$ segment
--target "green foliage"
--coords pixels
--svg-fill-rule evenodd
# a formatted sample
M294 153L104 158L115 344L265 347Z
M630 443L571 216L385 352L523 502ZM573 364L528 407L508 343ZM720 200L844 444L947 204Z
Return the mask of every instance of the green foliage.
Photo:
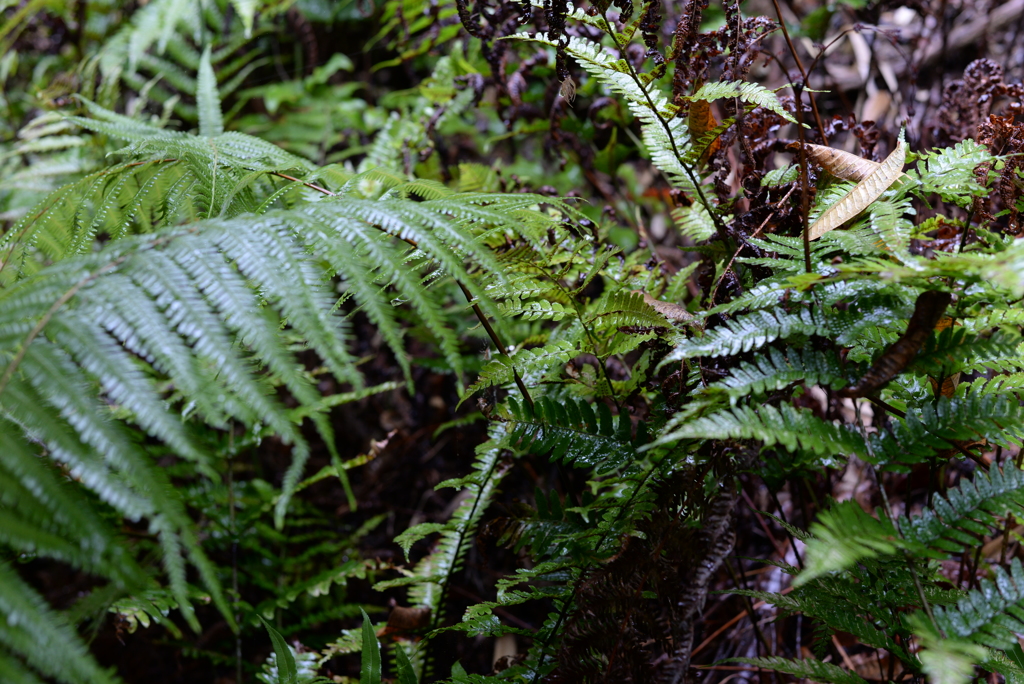
M842 669L836 665L811 658L796 661L778 657L764 657L762 658L736 658L731 661L768 669L831 684L864 684L865 680L856 674Z
M381 684L381 659L380 646L376 638L372 623L366 613L362 611L363 620L362 633L362 653L360 679L360 684Z
M507 35L526 8L511 2L480 14L474 4L397 0L385 3L374 41L396 50L375 68L427 77L407 91L388 91L368 70L371 43L306 64L305 37L281 26L360 14L363 4L150 1L117 23L78 25L80 63L54 55L82 87L37 99L66 100L71 110L28 116L36 105L7 99L0 150L0 519L0 668L12 681L113 682L117 677L96 665L78 628L90 613L116 613L130 629L157 623L183 641L178 616L197 632L208 601L231 628L265 627L275 651L258 677L269 684L316 681L317 668L337 654L360 651L362 683L428 681L441 671L438 635L516 635L523 650L499 678L452 665L450 681L678 681L689 672L700 611L733 547L734 510L743 487L789 488L789 501L852 460L875 475L885 507L868 514L856 500L821 507L806 531L775 519L807 548L799 568L771 561L793 578L790 593L737 590L809 619L819 637L842 633L897 660L910 676L963 684L977 665L1019 682L1023 570L1016 558L964 592L938 573L941 562L971 563L981 538L1005 533L1024 502L1024 472L1008 461L977 470L898 517L890 511L885 473L943 472L953 458L988 463L977 448L1011 450L1024 441L1023 247L995 217L971 209L977 240L927 242L933 229L960 229L965 209L990 200L1000 159L975 140L916 154L904 180L873 202L853 225L805 246L800 232L850 190L844 182L818 188L808 217L795 163L777 170L778 125L795 121L793 105L759 83L714 77L691 94L685 59L651 48L659 5L602 2L565 18L587 28L560 35L558 3L542 3L546 32ZM390 438L345 461L332 410L399 387L423 394L442 373L490 426L467 475L438 483L454 503L391 537L409 567L359 557L358 541L392 518L384 513L337 525L360 506L347 472L373 459ZM94 594L65 612L52 608L14 560L56 562L96 578ZM349 579L394 594L426 621L395 640L387 673L374 625L363 609L386 598L347 595ZM831 684L865 684L861 676L822 659L766 657L735 661ZM508 571L455 619L453 591L496 543ZM237 466L236 457L266 438L291 457L278 486ZM953 292L945 331L920 329L913 303L919 292ZM284 641L330 619L356 620L363 622L317 652ZM731 27L700 44L736 75L746 58ZM692 139L684 107L717 100L727 118ZM668 259L650 235L670 212L683 247L700 258ZM679 195L676 209L652 208L650 163ZM470 419L446 413L426 430L400 431L404 445ZM316 510L314 491L339 486L347 512ZM568 107L576 88L567 57L586 72L578 93L594 105L583 118ZM851 390L865 374L886 377L866 398ZM0 44L30 13L18 8L0 29ZM931 201L938 216L916 226L910 217ZM521 46L537 49L528 68L515 64ZM51 67L40 57L31 82L44 83ZM563 80L558 98L536 76ZM713 162L702 159L717 139L726 144ZM0 81L19 70L4 56ZM323 457L318 473L302 475L313 457ZM422 403L447 412L447 395ZM222 564L228 548L244 560ZM457 18L477 35L464 39Z
M738 81L727 82L721 81L712 83L706 83L688 99L696 101L701 100L709 102L727 98L738 98L753 105L765 108L777 114L788 121L796 124L796 119L782 106L774 92L757 83Z

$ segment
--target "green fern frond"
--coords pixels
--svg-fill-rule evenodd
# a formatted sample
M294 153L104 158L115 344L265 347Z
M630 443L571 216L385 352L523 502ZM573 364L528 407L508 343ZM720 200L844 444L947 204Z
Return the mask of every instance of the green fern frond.
M844 426L838 426L818 418L810 411L783 404L779 406L764 405L757 408L742 406L680 423L674 420L667 425L663 433L654 444L666 444L682 439L756 439L768 447L778 444L791 451L806 450L831 460L843 454L862 454L866 451L863 439L859 433Z
M756 83L740 81L720 81L706 83L695 93L686 99L693 100L701 100L709 102L727 98L737 98L754 105L766 108L792 123L796 123L796 119L783 106L774 92Z
M842 388L846 383L843 370L835 354L830 352L819 352L806 347L801 351L790 350L788 355L771 346L755 363L743 362L736 368L732 369L728 377L709 386L706 391L710 393L724 389L734 407L739 399L775 391L794 383L803 382L808 385L821 384L836 389Z
M982 378L971 383L972 388L977 388L977 391L982 394L1014 394L1019 397L1024 390L1024 372L1007 375L996 376L990 380Z
M904 418L893 420L888 431L880 436L872 436L872 448L876 456L891 458L898 462L912 462L931 456L937 451L952 449L955 442L966 441L987 440L991 443L1007 445L1024 439L1024 423L1020 403L1002 394L972 395L961 398L941 397L935 402L908 409Z
M990 161L994 158L987 148L970 139L957 143L954 147L932 152L924 152L919 154L920 159L916 173L921 183L919 191L923 194L938 194L945 202L952 202L964 207L969 206L973 197L984 195L987 191L985 187L979 183L974 170L980 165Z
M596 331L611 329L627 326L659 328L667 330L673 330L673 326L666 317L645 302L641 292L620 291L611 294L590 311L590 315L587 322Z
M989 370L1008 372L1024 370L1024 344L1019 333L997 332L989 336L969 334L963 327L952 326L926 341L925 345L914 359L913 368L934 377L948 377L958 372L974 373Z
M513 297L499 304L499 308L504 315L521 317L525 320L549 320L558 321L567 316L575 316L575 312L571 307L567 307L557 302L541 301L523 301L517 297Z
M8 563L1 563L0 569L0 642L24 658L27 664L43 675L66 684L115 684L116 678L102 669L89 657L86 645L76 632L53 614L41 596L18 576ZM0 651L0 667L6 676L20 676L24 681L33 682L39 681L19 663ZM13 666L6 670L8 664Z
M852 500L837 504L819 514L817 522L811 525L810 531L813 536L807 543L805 554L805 569L794 580L794 586L803 586L825 574L850 567L859 560L880 555L889 555L911 547L901 536L891 521L883 515L877 518L864 511L859 504Z
M473 474L457 481L447 481L439 484L437 488L455 486L464 487L467 493L449 520L436 527L412 529L407 533L406 541L410 546L416 538L440 531L440 537L432 552L418 562L409 576L377 583L374 587L377 591L407 585L409 601L415 607L426 608L431 611L433 628L442 624L445 594L455 574L459 572L471 542L497 488L508 469L502 457L506 439L504 426L497 424L491 429L491 439L477 448ZM420 671L418 675L421 679L424 673Z
M907 539L934 549L954 553L961 551L965 545L971 545L976 543L978 533L987 534L998 525L998 520L1008 513L1024 507L1024 472L1010 464L1001 469L994 467L987 471L977 471L971 480L964 479L955 487L948 490L944 496L936 496L931 506L901 525Z
M634 79L625 60L615 60L601 44L579 36L569 36L565 52L576 60L586 71L624 99L630 110L642 123L641 132L642 140L654 165L664 173L674 185L695 196L699 194L694 169L683 162L691 147L686 120L675 116L679 108L670 103L665 95L649 83L642 86ZM519 40L534 42L556 47L553 41L533 35L519 34L513 37ZM751 90L751 96L757 97Z
M845 670L836 665L811 658L792 660L775 656L755 658L732 658L727 662L734 662L746 664L765 669L777 671L818 682L826 682L830 684L867 684L867 681L854 672Z
M756 311L736 318L724 325L706 331L703 337L690 339L681 343L666 357L666 361L675 361L702 356L716 357L736 354L760 348L778 339L787 339L794 336L829 335L829 328L823 314L818 310L802 309L792 313L779 307L769 311Z
M517 370L521 376L545 373L556 365L563 365L579 353L573 344L564 340L559 340L539 348L531 349L519 349L510 356L499 355L481 370L477 381L465 391L467 397L483 388L511 383Z
M830 232L832 240L848 253L857 255L888 254L904 262L910 259L909 247L913 223L905 216L915 214L910 197L904 196L896 199L878 199L869 205L864 218L848 230Z
M966 546L975 544L979 535L989 534L1003 516L1024 506L1024 471L1011 466L1002 469L994 468L987 472L977 472L972 480L962 480L958 486L949 490L945 497L936 497L932 505L917 516L898 518L899 530L886 517L874 518L853 501L838 504L820 514L818 521L811 526L812 539L808 541L805 557L805 569L793 583L800 587L827 573L849 568L863 559L905 550L920 556L942 557L944 553L959 553Z
M776 187L796 181L799 176L799 166L795 164L790 164L783 168L773 169L769 171L761 178L761 187Z
M208 46L204 51L200 60L196 85L196 94L199 117L199 136L211 138L224 134L224 125L220 102L220 96L217 89L217 81L211 64L210 49Z
M983 579L978 586L957 602L956 606L943 607L939 606L933 609L935 623L947 637L969 641L996 649L1004 650L1018 644L1016 633L1024 631L1024 568L1019 559L1013 558L1008 571L998 566L992 567L993 579Z
M960 321L965 329L971 333L981 333L994 327L1007 326L1011 328L1024 325L1024 308L1019 307L1001 308L997 305L987 305L975 316L966 316Z
M634 439L631 421L627 414L619 414L617 426L610 411L604 403L598 403L596 412L588 402L571 399L557 401L543 396L531 407L527 405L521 406L513 399L509 400L511 415L508 420L510 427L510 442L523 452L550 453L551 460L567 462L577 467L589 467L604 471L621 468L637 457L636 451L645 440L642 429Z
M716 231L716 227L710 214L705 207L697 202L687 207L678 207L672 210L671 214L682 237L687 238L695 242L702 242L712 237Z

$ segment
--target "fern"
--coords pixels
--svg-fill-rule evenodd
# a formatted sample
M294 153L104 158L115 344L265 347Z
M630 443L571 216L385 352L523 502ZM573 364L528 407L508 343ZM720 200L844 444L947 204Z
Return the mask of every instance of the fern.
M567 462L577 467L589 467L604 471L621 468L628 465L645 439L643 429L634 438L632 426L627 415L620 414L617 426L608 406L599 402L596 412L587 402L570 400L558 402L544 397L533 406L521 406L512 398L509 402L511 413L509 420L511 427L510 440L521 449L550 454L551 460Z
M762 657L760 658L732 658L729 662L736 662L785 673L819 682L826 682L830 684L867 684L865 680L854 672L845 670L833 664L810 658L799 660L791 660L779 657Z
M484 310L497 310L471 269L501 273L497 259L481 240L492 230L534 237L554 223L554 217L531 209L539 198L452 193L443 188L376 173L352 179L347 191L314 203L299 195L284 208L267 210L266 195L282 196L268 179L284 169L311 179L316 168L255 138L220 131L219 107L206 53L200 63L201 136L167 132L86 103L94 118L74 118L79 125L129 141L129 159L57 191L4 236L0 306L0 406L5 486L2 540L8 547L66 562L107 580L123 594L152 586L113 530L103 525L97 504L85 502L37 457L43 450L110 509L130 520L147 520L160 545L172 600L193 627L197 627L186 583L186 560L192 563L221 613L231 615L212 566L202 551L182 501L135 435L140 431L212 475L208 454L155 380L170 382L178 397L210 425L227 428L235 421L254 431L278 434L295 455L274 512L280 525L310 450L293 420L307 415L333 451L334 443L324 401L281 334L283 327L299 335L338 380L359 389L363 382L349 349L349 327L323 285L336 275L379 328L408 374L401 328L383 284L394 286L435 334L450 366L459 371L462 357L440 295L409 262L410 255L437 274L456 277ZM40 664L33 655L56 638L57 622L33 593L10 589L34 604L4 606L4 618L36 626L32 640L8 630L0 642L42 673L67 681L104 681L76 637L60 636L66 658ZM281 385L305 410L288 412L274 395L274 385ZM384 192L372 200L354 196L364 179ZM222 216L175 227L178 220L218 214ZM102 230L111 240L97 252L95 242ZM109 419L112 406L126 422Z
M920 176L921 186L919 191L923 194L936 193L945 201L967 206L977 196L983 195L986 191L975 176L975 169L980 165L991 161L993 157L987 149L973 140L968 139L958 143L953 147L937 152L921 154L918 172Z
M440 539L431 552L417 563L409 576L377 583L376 590L408 585L409 600L413 607L426 609L431 612L433 629L442 624L445 595L455 575L459 572L477 528L499 484L507 471L501 455L506 434L499 424L491 430L491 440L477 448L474 472L466 477L440 483L437 488L453 487L462 488L468 493L446 523L427 523L408 529L402 536L402 543L407 552L413 543L429 534L440 533ZM417 676L422 680L425 675L426 663L421 663Z
M980 585L958 601L955 606L945 607L939 606L934 609L934 621L939 630L948 638L966 640L996 649L1007 649L1017 644L1017 634L1024 626L1024 616L1021 612L1024 601L1024 568L1018 558L1011 560L1009 571L997 566L993 568L993 579L981 580Z
M911 550L918 555L941 557L942 553L959 552L965 544L973 544L978 534L985 534L996 525L1000 516L1024 506L1024 471L1011 466L1001 470L994 468L987 473L978 472L972 481L965 481L942 497L937 497L934 503L919 515L910 518L902 517L893 522L884 517L874 518L852 501L834 506L820 515L818 522L811 526L812 539L808 541L805 570L796 580L796 584L803 585L826 573L848 568L861 559Z
M709 102L727 98L737 98L754 105L768 109L791 123L796 123L796 119L784 108L774 92L756 83L737 81L718 81L704 84L700 89L686 99L693 100L701 100Z
M828 335L829 329L822 313L811 309L805 309L792 313L780 308L769 311L758 311L738 317L721 327L707 330L702 338L682 342L666 357L666 361L674 361L703 356L715 357L735 354L760 348L778 339L787 339L794 336Z
M578 353L568 341L557 341L540 348L519 350L511 356L502 355L482 368L476 382L466 390L466 396L470 395L481 389L496 385L504 385L514 381L517 365L525 375L526 368L533 375L557 365L563 364Z
M779 406L764 405L757 409L743 406L683 422L672 421L655 443L664 444L683 439L756 439L768 447L779 444L792 452L802 448L824 458L829 462L840 453L865 453L863 438L855 431L843 426L837 426L817 418L811 411L799 409L784 404Z
M742 397L760 395L783 388L794 383L803 382L808 385L822 384L839 390L846 382L842 370L834 354L805 348L801 352L791 351L788 356L770 346L758 362L743 362L724 379L709 386L707 392L722 390L727 393L733 406Z
M928 457L938 451L950 449L959 441L987 440L995 444L1019 443L1024 437L1021 409L1017 401L995 394L981 396L973 394L963 399L941 397L933 404L927 404L908 410L906 416L892 423L889 430L879 438L872 438L873 450L876 455L890 458L897 462L911 462Z

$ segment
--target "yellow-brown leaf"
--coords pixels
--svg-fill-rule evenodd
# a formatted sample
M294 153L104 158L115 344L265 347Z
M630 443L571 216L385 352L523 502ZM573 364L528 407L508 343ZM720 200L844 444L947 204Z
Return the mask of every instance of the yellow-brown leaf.
M829 147L813 144L805 144L804 148L808 159L816 163L837 178L858 182L863 181L881 165L877 162L871 161L847 152Z
M696 100L691 103L689 111L688 124L691 139L695 144L699 144L704 135L716 127L718 123L712 111L710 102L703 100ZM720 138L715 137L702 152L698 162L699 167L705 166L708 160L721 146Z
M901 175L906 156L906 144L901 138L893 152L866 176L845 196L821 215L809 229L809 239L814 240L826 233L839 227L865 209L892 185Z

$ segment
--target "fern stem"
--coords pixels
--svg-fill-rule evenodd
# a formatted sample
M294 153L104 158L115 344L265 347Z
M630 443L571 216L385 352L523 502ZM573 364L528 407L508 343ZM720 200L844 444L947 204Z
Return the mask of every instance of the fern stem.
M337 196L337 194L327 189L317 185L280 172L272 172L272 174L290 181L300 183L309 188L329 196Z
M742 243L736 250L723 271L722 275L714 286L708 299L711 306L715 306L715 299L717 291L736 260L746 245L746 243ZM753 238L757 237L768 222L776 214L773 210L765 219L762 223L748 238Z
M456 571L457 562L453 562L443 580L436 604L437 608L433 613L431 620L431 631L438 629L443 616L443 608L450 586L452 576ZM502 460L495 458L485 475L477 486L477 491L471 509L465 520L471 521L474 517L481 500L481 494L499 466ZM469 523L460 526L459 534L452 558L457 559L461 552L461 548L465 541L467 532L469 528Z
M754 633L758 635L758 640L764 648L766 655L772 655L772 648L758 624L758 614L754 609L749 596L743 595L743 607L746 611L746 613L751 619L751 624L754 628ZM738 589L742 589L743 586L727 557L721 561L728 572L733 584Z
M567 618L583 580L586 568L581 568L580 574L573 587L571 595L563 602L554 625L541 645L537 663L534 669L531 684L537 684L540 673L547 656L547 650L554 640L563 621ZM595 553L600 552L604 544L612 535L612 531L625 513L631 509L636 498L654 472L653 465L644 475L631 493L629 498L620 509L612 525L599 537L594 546Z
M801 93L807 84L808 76L800 59L789 34L786 23L782 16L781 9L778 0L772 0L779 21L779 25L781 29L790 52L794 59L803 80L803 83L793 87L797 100L798 112L801 106ZM809 99L819 132L822 137L822 145L828 145L828 141L813 94L809 93Z
M945 639L946 634L937 623L921 584L913 557L910 552L905 551L904 556L907 562L907 566L911 573L914 584L923 608L935 630ZM893 512L888 496L877 472L871 464L867 464L867 470L872 476L883 503L885 513L899 536L904 537L898 517ZM860 420L858 411L858 422L861 422L861 429L867 432Z
M607 8L601 11L601 15L605 22L605 29L615 44L616 48L622 56L629 75L643 94L649 108L661 124L672 148L674 155L692 183L701 203L708 212L716 226L723 241L727 238L726 228L721 219L709 202L702 189L699 180L690 165L685 162L676 142L670 126L655 105L648 91L644 86L637 73L627 56L624 46L620 44L607 16Z
M812 268L810 254L810 235L808 211L808 188L807 165L803 124L802 97L803 85L792 87L796 95L795 112L797 120L797 129L799 141L801 200L801 214L803 226L802 230L805 266L806 273L812 273Z
M490 324L489 320L477 303L474 302L472 295L466 287L460 282L456 280L456 282L470 303L474 312L497 349L504 356L511 358L497 333ZM528 404L532 411L534 408L534 403L513 362L512 366L513 378L524 399Z
M789 539L794 552L794 556L800 569L804 569L804 564L796 544L796 539L790 531L788 527L783 527ZM787 523L784 511L780 501L777 496L777 492L773 491L769 488L768 491L779 513L780 518Z

